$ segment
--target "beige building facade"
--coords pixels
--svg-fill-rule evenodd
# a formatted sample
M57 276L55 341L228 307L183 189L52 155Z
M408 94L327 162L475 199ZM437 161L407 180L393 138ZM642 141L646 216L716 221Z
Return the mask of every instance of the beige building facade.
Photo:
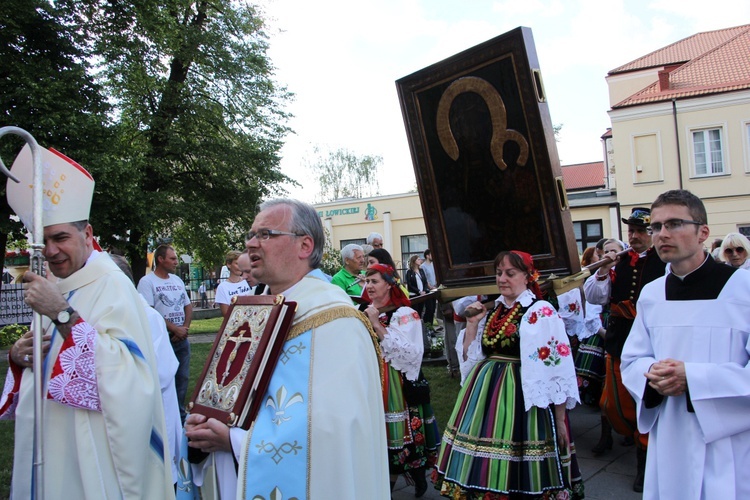
M419 198L417 192L358 199L350 198L314 205L331 239L332 247L339 249L350 243L364 244L369 233L376 232L383 236L384 247L392 256L397 266L402 269L407 265L409 256L416 253L421 254L429 247Z
M634 206L648 206L660 193L672 189L687 189L701 198L706 206L712 236L721 237L730 232L750 233L750 25L693 35L611 71L607 78L611 104L612 142L611 171L622 213L627 214Z
M332 247L340 249L348 243L364 244L369 233L376 232L383 236L385 249L389 251L399 269L405 269L410 256L414 254L422 255L429 246L421 203L417 192L360 199L344 199L333 202L314 205L331 239ZM620 236L615 232L618 228L619 214L615 197L600 186L585 186L587 179L600 178L599 171L603 172L602 161L582 165L579 171L587 171L583 178L576 179L570 178L570 169L563 167L563 175L567 183L577 187L568 191L575 233L579 244L579 254L581 249L594 244L602 237Z

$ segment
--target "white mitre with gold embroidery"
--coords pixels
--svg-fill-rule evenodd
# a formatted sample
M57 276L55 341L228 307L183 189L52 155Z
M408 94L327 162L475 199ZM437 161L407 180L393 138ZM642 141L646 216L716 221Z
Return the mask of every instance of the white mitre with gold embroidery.
M40 148L42 152L43 180L43 226L87 220L89 216L95 183L91 174L73 160L53 149ZM18 216L27 229L32 230L33 222L32 210L33 162L30 148L28 144L21 150L9 171L21 182L17 183L8 179L6 191L8 203Z

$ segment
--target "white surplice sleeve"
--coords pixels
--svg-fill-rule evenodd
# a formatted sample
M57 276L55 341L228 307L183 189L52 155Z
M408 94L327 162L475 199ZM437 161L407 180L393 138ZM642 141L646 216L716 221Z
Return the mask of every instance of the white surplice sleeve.
M719 439L750 431L750 421L747 417L750 413L750 362L743 365L730 362L726 363L685 363L686 376L690 399L707 444ZM750 337L744 348L750 356Z
M595 272L584 283L584 288L585 300L593 304L606 305L609 303L611 290L611 280L608 278L604 280L598 280Z
M648 380L644 375L656 361L650 334L643 321L644 316L641 306L637 305L637 313L621 355L621 367L622 381L636 402L637 420L638 429L642 433L650 432L661 410L661 405L651 408L646 408L643 399Z
M394 368L404 374L408 380L413 381L417 379L421 365L424 349L422 329L422 322L417 312L407 307L402 307L393 313L389 325L386 329L386 333L380 345L384 359Z
M459 316L463 317L467 306L477 301L477 296L467 296L455 300L451 302L451 306L452 306L455 313Z

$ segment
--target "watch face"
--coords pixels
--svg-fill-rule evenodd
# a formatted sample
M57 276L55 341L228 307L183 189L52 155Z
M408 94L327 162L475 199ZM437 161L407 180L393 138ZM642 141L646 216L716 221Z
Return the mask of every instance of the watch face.
M68 323L70 320L70 314L68 310L67 309L60 312L57 317L57 322L63 324Z

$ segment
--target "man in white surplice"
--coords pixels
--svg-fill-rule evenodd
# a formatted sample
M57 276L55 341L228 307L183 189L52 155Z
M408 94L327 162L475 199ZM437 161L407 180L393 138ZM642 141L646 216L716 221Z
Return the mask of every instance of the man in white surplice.
M622 352L622 379L636 401L639 431L650 432L644 493L644 499L750 498L750 482L745 478L750 464L750 285L750 273L717 263L704 250L703 245L709 235L705 206L689 191L675 190L661 194L652 205L650 226L654 245L661 259L668 263L669 274L646 285L639 298L635 322Z
M289 199L265 202L255 219L246 243L253 276L268 286L271 294L281 294L298 305L282 356L273 373L260 410L250 431L228 427L223 423L198 414L191 414L186 421L186 433L191 447L211 454L204 465L214 458L219 497L224 500L236 498L385 499L390 497L382 394L378 357L366 318L353 307L350 299L340 288L330 284L318 267L322 258L324 234L318 213L309 205ZM194 467L194 484L212 484L203 474L211 469Z

